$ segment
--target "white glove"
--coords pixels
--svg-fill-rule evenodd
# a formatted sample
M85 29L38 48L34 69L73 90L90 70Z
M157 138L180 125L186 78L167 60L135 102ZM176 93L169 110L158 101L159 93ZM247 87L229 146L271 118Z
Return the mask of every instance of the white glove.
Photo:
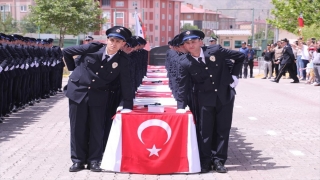
M15 68L19 68L19 64L18 66L17 64Z
M74 71L69 71L69 77L73 72Z
M36 63L36 67L39 67L39 63Z
M234 75L232 75L232 77L234 81L232 84L229 85L233 88L237 88L235 87L237 86L239 82L238 78Z
M28 63L27 65L26 63L25 69L27 70L29 67Z
M130 109L123 109L119 112L122 113L129 113L133 111Z
M54 61L53 64L50 66L54 67L56 64Z
M23 69L24 69L25 65L23 63L20 68Z
M4 71L8 71L9 69L8 65L4 70Z
M0 65L0 74L3 70L3 69Z
M34 67L35 64L32 62L30 66L33 67Z
M14 66L13 66L9 69L12 70L14 69Z
M186 113L186 110L184 109L178 109L177 108L176 113L183 113L181 114Z

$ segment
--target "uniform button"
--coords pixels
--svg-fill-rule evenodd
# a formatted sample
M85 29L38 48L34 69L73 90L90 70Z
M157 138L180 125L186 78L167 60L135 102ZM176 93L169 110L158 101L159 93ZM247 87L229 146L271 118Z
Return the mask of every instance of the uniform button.
M215 89L215 92L217 92L217 89Z
M96 72L96 75L98 75L98 72Z
M103 66L100 67L103 68Z
M88 89L91 89L91 87L88 87Z
M112 73L111 71L110 73Z
M208 69L208 67L207 67L204 69Z
M218 66L218 64L215 65Z
M95 82L95 79L93 79L92 82Z
M209 76L212 77L212 75Z
M211 83L214 84L214 82Z

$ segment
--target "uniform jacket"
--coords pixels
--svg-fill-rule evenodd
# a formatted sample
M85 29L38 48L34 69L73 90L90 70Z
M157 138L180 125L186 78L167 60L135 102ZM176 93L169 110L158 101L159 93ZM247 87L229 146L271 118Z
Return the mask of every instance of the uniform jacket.
M190 91L190 83L194 83L194 91L198 96L198 101L200 106L215 106L217 97L224 104L230 101L235 95L235 90L229 86L233 81L232 75L238 75L245 57L243 53L236 51L225 49L218 45L211 45L207 47L203 47L203 50L205 58L205 64L201 64L196 60L188 53L187 57L180 61L180 73L181 79L179 85L177 100L177 105L179 109L184 109L186 105L188 91ZM233 67L231 71L227 63L227 59L233 59L234 61Z
M295 59L292 49L290 46L286 45L283 49L283 53L282 53L283 55L281 60L281 64L293 63Z
M107 92L109 91L111 84L119 84L112 81L120 81L121 90L123 101L123 107L125 108L132 109L133 105L133 100L130 77L129 60L124 55L122 51L118 51L116 55L108 61L106 60L102 61L102 56L106 46L97 42L89 44L65 48L63 51L63 56L64 56L66 65L69 71L73 71L69 78L67 89L65 93L68 98L78 103L80 103L87 93L88 94L90 106L97 106L106 105L108 96ZM76 55L81 55L79 62L79 66L75 66L74 58L72 57Z

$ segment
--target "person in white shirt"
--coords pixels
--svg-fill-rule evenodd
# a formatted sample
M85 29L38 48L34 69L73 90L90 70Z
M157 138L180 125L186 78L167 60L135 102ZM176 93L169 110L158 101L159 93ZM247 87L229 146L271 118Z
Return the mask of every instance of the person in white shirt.
M304 64L300 65L303 67L299 67L302 69L302 75L300 74L301 77L300 80L306 80L306 71L305 69L307 65L309 62L309 53L308 46L304 44L301 47L301 55L302 63Z
M313 54L313 66L315 77L315 81L312 85L316 86L320 86L320 41L318 41L317 44L317 49Z

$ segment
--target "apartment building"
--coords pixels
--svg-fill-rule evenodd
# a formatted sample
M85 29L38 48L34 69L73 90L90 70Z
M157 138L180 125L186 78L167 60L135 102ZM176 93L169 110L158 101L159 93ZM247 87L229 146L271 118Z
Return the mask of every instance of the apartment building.
M24 19L22 18L30 12L29 7L29 6L34 4L34 1L32 0L1 0L0 3L0 13L1 19L5 18L10 14L16 21L20 21Z

